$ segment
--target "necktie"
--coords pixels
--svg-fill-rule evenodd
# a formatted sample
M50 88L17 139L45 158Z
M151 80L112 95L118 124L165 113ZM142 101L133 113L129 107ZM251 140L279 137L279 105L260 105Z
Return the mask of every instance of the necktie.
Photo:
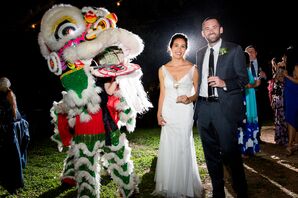
M253 77L256 77L256 73L255 68L252 60L251 62L251 70Z
M214 49L212 48L210 48L209 63L209 75L207 76L213 76L214 74L214 55L213 53ZM213 96L214 96L214 88L208 85L208 97Z

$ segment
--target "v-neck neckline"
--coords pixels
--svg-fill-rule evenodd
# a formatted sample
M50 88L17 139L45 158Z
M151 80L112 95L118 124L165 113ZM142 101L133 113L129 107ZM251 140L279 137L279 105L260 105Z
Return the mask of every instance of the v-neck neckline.
M173 81L178 82L179 82L185 78L183 77L186 77L193 68L193 66L178 80L176 80L166 67L167 66L163 65L164 68L169 75Z

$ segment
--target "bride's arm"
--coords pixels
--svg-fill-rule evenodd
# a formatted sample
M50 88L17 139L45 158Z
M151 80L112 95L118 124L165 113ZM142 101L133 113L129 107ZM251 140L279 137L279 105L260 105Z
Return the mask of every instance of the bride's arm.
M165 94L164 78L163 73L161 68L159 68L158 74L159 78L160 94L159 93L158 108L157 115L158 125L162 126L165 125L166 122L165 121L163 118L162 114L162 110Z

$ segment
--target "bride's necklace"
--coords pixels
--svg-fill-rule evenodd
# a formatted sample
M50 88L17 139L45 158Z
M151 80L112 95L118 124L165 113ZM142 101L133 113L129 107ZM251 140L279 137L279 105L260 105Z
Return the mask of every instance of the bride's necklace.
M173 86L177 91L179 87L179 81L177 79L173 79Z

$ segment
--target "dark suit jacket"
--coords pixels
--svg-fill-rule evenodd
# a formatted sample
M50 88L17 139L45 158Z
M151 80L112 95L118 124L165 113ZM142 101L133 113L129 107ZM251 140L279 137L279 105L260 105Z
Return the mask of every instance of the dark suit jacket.
M270 104L268 88L268 81L272 79L272 68L271 61L269 64L267 61L267 63L263 61L258 58L258 73L260 73L260 71L264 71L266 74L267 78L261 78L260 80L261 82L259 86L255 88L256 93L257 109L259 125L260 128L263 125L264 121L273 119L273 115L272 108Z
M225 81L227 90L225 92L222 87L217 89L218 93L219 101L221 105L221 108L223 115L216 115L219 116L226 116L229 120L234 121L240 121L244 119L245 113L245 108L243 102L243 93L245 86L248 82L248 77L245 60L244 53L241 47L233 43L222 41L222 44L220 48L226 48L227 50L226 54L219 55L216 67L216 73L215 75ZM196 63L199 69L198 68L200 78L199 79L198 93L200 96L200 88L202 76L202 66L205 53L207 49L207 45L198 51L196 55ZM200 109L200 103L196 101L195 109L194 120L201 119L197 117Z

